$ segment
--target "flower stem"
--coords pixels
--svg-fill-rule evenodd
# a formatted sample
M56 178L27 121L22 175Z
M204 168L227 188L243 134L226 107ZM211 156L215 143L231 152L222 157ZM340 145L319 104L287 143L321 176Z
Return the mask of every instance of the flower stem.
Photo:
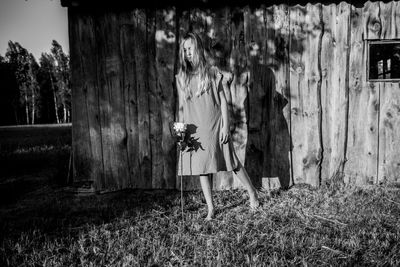
M180 183L181 185L181 208L182 216L182 220L184 220L183 202L183 178L182 180L183 174L183 161L182 154L183 154L181 149L180 147L180 151L181 167ZM181 147L181 144L180 145Z

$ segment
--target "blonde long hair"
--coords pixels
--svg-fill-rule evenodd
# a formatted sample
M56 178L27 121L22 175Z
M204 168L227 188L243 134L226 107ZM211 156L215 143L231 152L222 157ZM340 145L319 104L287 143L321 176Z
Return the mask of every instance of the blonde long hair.
M209 64L207 63L204 46L202 41L198 33L190 32L185 35L180 43L179 54L179 59L180 67L178 73L180 88L184 93L186 99L190 99L192 96L189 86L190 79L193 75L194 71L198 72L200 80L197 91L196 92L196 96L200 96L209 90L210 79L209 74ZM194 45L193 58L193 66L185 60L185 56L183 46L185 41L191 39Z

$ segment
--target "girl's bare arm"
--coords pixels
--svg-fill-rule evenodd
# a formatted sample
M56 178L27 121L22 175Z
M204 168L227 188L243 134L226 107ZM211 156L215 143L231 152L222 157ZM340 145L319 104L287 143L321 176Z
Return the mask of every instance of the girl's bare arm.
M228 110L228 106L225 95L222 83L222 78L218 86L219 97L221 102L222 123L221 136L221 141L222 143L226 143L229 139L229 121Z
M176 86L178 97L178 103L177 118L177 122L183 122L183 96L179 82L177 76L176 78Z

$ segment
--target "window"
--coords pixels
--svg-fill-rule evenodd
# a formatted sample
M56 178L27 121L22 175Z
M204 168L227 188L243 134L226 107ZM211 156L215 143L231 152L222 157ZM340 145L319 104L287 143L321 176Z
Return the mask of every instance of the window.
M400 81L400 40L385 40L383 41L369 41L368 46L368 81Z

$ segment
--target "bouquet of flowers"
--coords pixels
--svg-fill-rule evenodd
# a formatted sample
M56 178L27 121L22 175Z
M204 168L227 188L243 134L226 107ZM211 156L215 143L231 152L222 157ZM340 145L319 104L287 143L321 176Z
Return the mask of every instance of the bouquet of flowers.
M180 150L180 156L182 159L182 155L183 151L186 147L186 136L187 126L185 123L179 122L171 122L169 125L171 134L176 140L179 146ZM180 177L181 191L181 202L182 220L184 220L184 210L183 205L184 207L183 200L183 185L182 176L183 164L183 160L181 160L181 173Z
M172 135L176 140L182 151L183 150L184 150L186 146L186 141L185 141L187 126L185 123L179 122L172 122L174 123L170 123L170 130Z

